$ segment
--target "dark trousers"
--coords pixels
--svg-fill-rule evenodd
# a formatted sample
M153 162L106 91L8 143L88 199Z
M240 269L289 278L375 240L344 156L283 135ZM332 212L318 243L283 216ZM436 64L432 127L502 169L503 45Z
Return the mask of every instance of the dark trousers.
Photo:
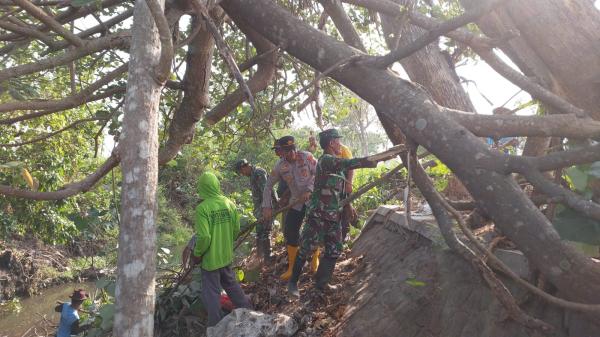
M284 237L287 245L294 246L299 246L300 229L305 215L306 210L306 206L303 206L301 210L289 209L286 215L284 223L285 224L284 233Z
M201 273L202 287L202 293L201 298L206 310L208 314L208 326L214 326L222 319L223 315L220 304L220 297L221 289L224 289L227 294L236 308L247 308L251 310L252 306L237 281L234 273L230 267L227 266L213 271L209 271L202 269Z

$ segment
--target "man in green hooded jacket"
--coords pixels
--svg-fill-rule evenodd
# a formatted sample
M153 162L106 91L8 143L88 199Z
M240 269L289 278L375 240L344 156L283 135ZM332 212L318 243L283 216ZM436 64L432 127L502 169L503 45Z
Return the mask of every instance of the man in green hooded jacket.
M208 314L208 326L215 326L223 316L220 306L220 296L221 288L226 291L236 308L251 308L251 305L236 279L235 275L230 266L233 260L233 246L240 229L239 217L235 204L222 194L219 180L213 173L205 172L199 177L198 188L199 197L204 200L196 207L195 218L196 243L193 255L193 260L195 264L201 263L202 293L201 297Z

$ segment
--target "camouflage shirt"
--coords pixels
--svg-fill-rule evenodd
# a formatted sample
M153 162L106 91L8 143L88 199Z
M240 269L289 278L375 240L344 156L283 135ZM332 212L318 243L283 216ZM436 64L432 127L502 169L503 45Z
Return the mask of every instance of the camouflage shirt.
M343 191L343 184L345 180L345 172L348 170L363 167L375 167L376 163L366 160L366 158L358 158L348 159L338 158L329 154L325 154L319 158L316 170L314 189L308 206L307 213L311 216L331 221L339 221L341 212L340 208L341 194Z
M262 215L262 201L264 188L267 181L267 172L263 169L259 167L252 166L252 169L250 177L250 181L251 189L253 204L253 214L258 220ZM276 198L276 194L273 194L273 198Z

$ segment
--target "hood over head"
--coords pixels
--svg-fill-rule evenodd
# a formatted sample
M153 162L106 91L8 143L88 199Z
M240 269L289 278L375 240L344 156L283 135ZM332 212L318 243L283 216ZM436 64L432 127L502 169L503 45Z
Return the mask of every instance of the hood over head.
M198 194L201 199L206 199L219 196L222 196L219 180L215 174L211 172L205 172L198 178Z

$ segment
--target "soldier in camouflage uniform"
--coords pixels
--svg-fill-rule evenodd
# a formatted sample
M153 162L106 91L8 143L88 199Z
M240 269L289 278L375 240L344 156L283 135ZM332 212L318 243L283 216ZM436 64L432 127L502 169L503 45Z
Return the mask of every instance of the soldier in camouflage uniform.
M251 165L246 159L240 159L235 164L235 169L238 174L251 178L250 179L251 190L253 203L253 216L259 221L256 226L257 240L257 248L258 254L264 261L269 262L271 259L270 235L272 227L272 220L263 220L262 213L262 201L264 188L267 181L267 172L263 169L259 167ZM274 202L276 202L277 196L275 192L272 196Z
M325 153L318 159L314 189L307 210L307 221L302 230L300 248L295 261L292 274L288 284L288 291L291 295L299 296L297 284L303 267L307 259L315 250L319 242L324 242L325 251L315 275L315 285L317 289L322 290L329 287L328 283L333 273L336 261L342 251L342 230L340 221L341 213L340 205L346 171L357 168L370 167L376 167L378 161L370 161L369 157L348 159L340 158L341 152L341 145L339 141L341 137L336 129L323 130L319 135L319 142Z

